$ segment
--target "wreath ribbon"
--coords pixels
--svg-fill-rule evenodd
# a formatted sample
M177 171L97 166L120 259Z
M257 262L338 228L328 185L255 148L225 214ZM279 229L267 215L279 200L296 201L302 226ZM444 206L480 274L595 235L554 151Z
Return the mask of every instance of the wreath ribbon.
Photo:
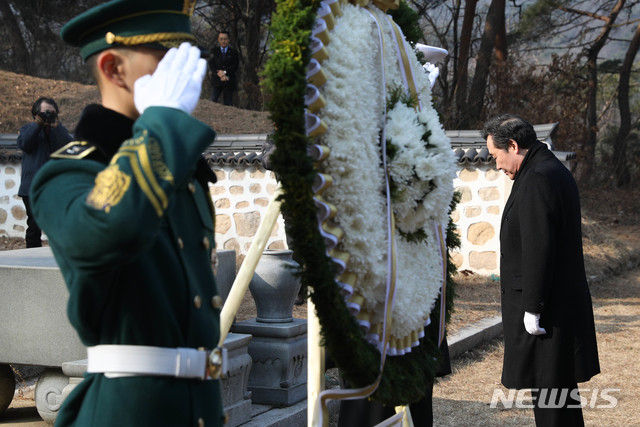
M446 303L447 263L447 251L445 230L442 224L436 224L436 233L438 240L439 251L441 258L442 273L443 275L440 299L440 305L438 339L438 345L441 344L445 336Z
M388 16L386 17L393 30L393 33L397 49L399 63L402 64L401 70L404 83L406 88L408 88L412 98L417 99L419 103L418 110L421 110L421 103L419 100L418 94L412 69L410 65L402 32L396 23Z

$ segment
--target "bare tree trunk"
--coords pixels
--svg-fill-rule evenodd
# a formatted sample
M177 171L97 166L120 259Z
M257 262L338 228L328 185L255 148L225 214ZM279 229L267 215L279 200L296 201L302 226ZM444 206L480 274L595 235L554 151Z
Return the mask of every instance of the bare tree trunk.
M449 51L449 55L452 60L452 71L451 90L454 91L457 85L459 49L460 45L459 38L458 22L461 8L461 0L455 0L452 10L452 31L453 41ZM442 89L440 106L445 110L452 113L443 116L442 119L448 128L453 121L456 112L454 93L449 91L449 82L447 78L438 80ZM448 76L448 61L444 61L440 68L443 76Z
M603 47L608 39L612 27L620 11L624 5L625 0L618 0L610 14L606 19L606 23L599 35L592 45L587 50L588 90L587 101L588 99L587 114L587 132L584 151L586 156L583 160L584 167L580 178L586 178L593 176L592 171L594 166L598 127L597 122L597 93L598 79L597 58L600 51Z
M496 32L495 49L496 60L499 65L503 65L507 59L508 53L506 34L505 11L505 7L502 7L498 12L502 15L497 18L497 23L498 27Z
M624 61L620 72L618 88L618 101L620 112L620 126L614 144L614 155L613 159L614 165L614 171L617 186L624 186L630 182L630 172L626 160L627 136L629 135L631 127L631 115L629 103L629 85L631 72L634 60L640 48L640 24L639 24L626 53Z
M480 119L483 106L493 50L498 32L504 24L504 11L506 4L506 0L492 0L488 12L481 41L481 45L476 58L476 67L472 84L467 103L469 109L465 122L466 126L475 126Z
M13 12L10 4L8 0L0 0L0 13L4 16L3 23L7 29L11 40L12 46L15 52L15 72L25 74L30 74L30 56L23 37L17 20Z
M462 28L460 38L460 46L457 64L457 76L456 74L453 90L457 114L457 125L462 126L465 121L466 116L467 104L468 65L469 58L469 54L471 47L471 40L477 0L467 0L465 3L465 8Z
M272 2L261 0L247 0L247 8L244 14L244 40L243 42L244 52L242 64L242 76L241 83L244 96L240 105L241 108L261 108L262 104L262 98L260 86L259 75L264 53L261 49L261 40L260 40L262 25L262 18L271 11Z

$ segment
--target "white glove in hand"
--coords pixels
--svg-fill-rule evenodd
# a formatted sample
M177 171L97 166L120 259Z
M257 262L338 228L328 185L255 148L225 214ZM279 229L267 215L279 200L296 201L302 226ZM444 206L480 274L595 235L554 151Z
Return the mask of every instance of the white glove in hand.
M207 62L201 58L199 49L186 42L181 44L179 48L171 48L159 63L153 75L146 75L139 78L134 85L134 104L141 115L147 107L159 106L179 109L189 114L194 110L199 99L203 80L206 73Z
M439 75L439 68L435 66L435 65L428 62L426 62L423 66L423 67L428 74L428 78L430 82L430 88L433 88L434 85L436 80Z
M524 325L527 332L532 335L537 335L546 334L546 330L540 327L539 324L540 314L535 313L525 312L524 317Z

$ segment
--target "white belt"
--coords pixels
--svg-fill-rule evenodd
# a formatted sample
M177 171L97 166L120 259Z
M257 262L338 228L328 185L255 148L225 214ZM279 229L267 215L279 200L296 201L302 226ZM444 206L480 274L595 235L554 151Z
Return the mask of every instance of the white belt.
M88 360L88 373L104 373L107 377L130 376L169 376L179 378L204 379L216 379L220 377L224 360L226 353L225 349L217 348L211 351L188 348L171 348L129 345L99 345L87 348Z

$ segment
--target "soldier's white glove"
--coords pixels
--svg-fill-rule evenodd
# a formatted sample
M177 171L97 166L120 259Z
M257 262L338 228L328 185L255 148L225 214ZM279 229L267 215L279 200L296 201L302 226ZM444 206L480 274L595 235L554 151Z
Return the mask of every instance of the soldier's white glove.
M439 76L439 68L435 66L435 65L428 62L426 62L423 66L423 67L428 74L428 78L430 83L430 88L433 88L434 85L438 76Z
M153 75L146 75L139 78L134 85L134 104L141 115L147 107L159 106L179 109L189 114L194 110L199 99L203 80L206 73L207 62L201 58L199 49L186 42L181 44L179 48L171 48L159 63Z
M539 324L540 314L535 313L525 312L524 317L524 325L527 332L532 335L537 335L546 334L546 330L540 327Z

